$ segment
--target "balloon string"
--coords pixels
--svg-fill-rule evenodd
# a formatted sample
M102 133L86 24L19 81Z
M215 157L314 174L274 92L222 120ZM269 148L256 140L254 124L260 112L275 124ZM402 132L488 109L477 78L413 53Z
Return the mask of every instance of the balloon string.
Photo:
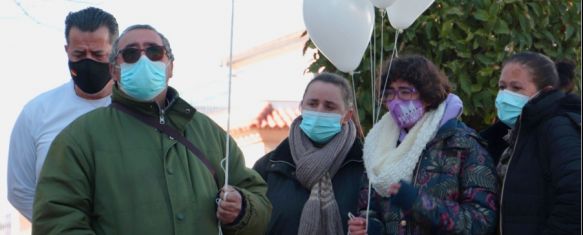
M376 36L376 31L377 31L375 27L373 25L373 37L371 41L372 43L373 52L372 63L373 68L372 73L373 71L373 76L376 77L376 72L377 65L376 60L377 62L376 57L377 53L376 48L377 43ZM375 16L375 20L376 22L376 18Z
M385 10L383 9L381 9L381 29L380 27L381 34L381 38L380 43L381 41L380 52L380 61L379 65L382 69L383 65L384 55L384 26L385 14ZM378 120L378 114L375 114L373 117L373 124L377 122ZM373 97L372 99L374 104L374 102L375 98L378 97L375 88L375 92ZM373 109L377 110L377 113L381 112L380 111L380 106L378 109L375 104L375 108Z
M372 109L372 123L375 123L376 106L375 99L376 83L374 82L376 75L375 65L374 60L375 60L374 47L374 39L375 39L374 35L376 35L375 31L376 31L375 27L373 27L373 37L369 42L369 46L370 66L370 76L371 74L370 81L371 85Z
M229 68L228 77L229 75L228 84L228 107L227 124L226 143L225 160L226 158L225 165L225 182L224 186L228 186L229 180L229 172L230 140L230 125L231 111L232 89L232 73L233 51L234 25L234 0L231 0L232 5L231 14L230 42L229 57Z
M228 186L229 178L229 167L230 145L230 129L231 107L232 83L232 73L233 51L234 25L234 11L235 7L234 0L231 0L231 5L230 40L229 57L228 80L228 90L227 121L227 125L225 137L226 139L225 154L225 158L221 162L221 166L225 173L225 182L223 188L225 188ZM220 221L218 221L218 234L221 235L223 234Z
M355 86L354 77L354 72L350 72L351 80L352 84L353 100L356 114L355 117L356 120L352 120L356 123L360 123L359 109L358 108L357 98ZM363 140L363 136L364 136L362 128L359 128L359 138L362 142Z
M376 105L375 101L376 93L375 94L376 89L375 76L374 71L374 67L372 61L373 61L372 46L371 46L369 50L370 62L370 69L371 73L369 74L371 75L370 77L372 104L372 123L375 123L376 109Z
M400 30L396 30L395 35L395 39L394 43L393 50L389 63L389 64L386 75L384 79L384 81L388 81L389 73L391 69L394 57L398 57L398 46L397 48L398 38L401 31ZM380 92L381 96L378 102L377 110L380 110L382 103L384 99L384 92L387 86L388 82L385 82L385 84L383 84L383 88ZM377 113L376 120L378 121L380 115L380 111Z
M369 218L370 211L371 197L371 192L372 184L369 179L368 189L367 202L366 217L365 221L366 219L365 231L368 232Z

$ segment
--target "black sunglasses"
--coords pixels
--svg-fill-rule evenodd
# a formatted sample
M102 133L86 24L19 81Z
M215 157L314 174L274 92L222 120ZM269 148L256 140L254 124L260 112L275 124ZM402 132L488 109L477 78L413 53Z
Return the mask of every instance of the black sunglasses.
M158 61L162 59L165 53L165 47L156 45L152 45L144 49L142 49L131 47L126 48L121 50L120 53L122 56L123 60L127 63L134 63L138 61L141 56L142 51L145 51L146 56L152 61Z

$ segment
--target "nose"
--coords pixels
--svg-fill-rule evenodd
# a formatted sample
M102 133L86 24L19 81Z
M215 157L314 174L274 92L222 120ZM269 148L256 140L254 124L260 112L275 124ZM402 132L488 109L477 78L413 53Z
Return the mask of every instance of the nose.
M321 104L317 106L316 110L313 111L322 112L326 112L326 110L323 104Z

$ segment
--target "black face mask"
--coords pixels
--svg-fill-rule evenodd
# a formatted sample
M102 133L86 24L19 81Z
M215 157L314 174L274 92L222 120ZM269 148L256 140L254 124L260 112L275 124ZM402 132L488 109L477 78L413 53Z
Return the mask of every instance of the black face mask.
M105 86L110 81L111 77L109 69L109 63L103 63L99 62L89 59L84 59L77 62L73 62L69 61L69 67L71 76L77 86L84 92L89 94L93 94L98 92L102 90Z

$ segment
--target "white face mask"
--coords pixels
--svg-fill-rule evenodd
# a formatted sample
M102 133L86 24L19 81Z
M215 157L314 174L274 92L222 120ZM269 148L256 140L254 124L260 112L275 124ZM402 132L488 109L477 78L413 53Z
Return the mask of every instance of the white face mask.
M151 101L165 89L167 85L166 82L166 64L160 61L153 62L143 54L136 63L130 64L125 63L120 65L121 69L121 74L120 89L129 96L139 101Z

